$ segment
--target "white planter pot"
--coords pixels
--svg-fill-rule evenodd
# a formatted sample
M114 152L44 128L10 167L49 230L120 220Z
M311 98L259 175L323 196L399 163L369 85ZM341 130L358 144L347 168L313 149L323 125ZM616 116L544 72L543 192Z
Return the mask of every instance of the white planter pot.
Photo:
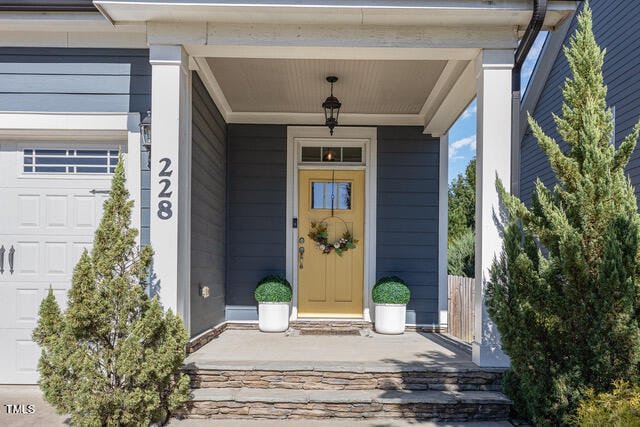
M289 315L290 303L263 302L265 303L259 303L258 309L259 321L259 329L263 332L283 332L288 329L289 321Z
M375 331L382 334L401 334L405 332L406 316L406 304L375 304Z

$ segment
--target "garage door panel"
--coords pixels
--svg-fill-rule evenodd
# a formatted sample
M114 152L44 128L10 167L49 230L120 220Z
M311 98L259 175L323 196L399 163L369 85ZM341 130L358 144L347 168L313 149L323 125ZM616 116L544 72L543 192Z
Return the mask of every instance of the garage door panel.
M8 191L2 190L4 200L15 200L15 203L5 203L0 214L0 233L11 232L10 228L12 224L21 235L51 235L55 236L61 233L74 235L92 235L101 218L104 201L108 196L90 194L89 190L65 189L67 190L41 194L35 194L18 190Z
M17 278L30 280L42 273L40 250L40 242L36 241L20 241L16 239L14 258L14 274Z
M40 348L31 339L31 329L0 329L0 340L3 344L3 351L0 351L0 361L2 368L2 379L4 384L35 384L38 379L37 366L40 353Z
M46 227L52 231L56 229L65 228L69 225L69 219L68 217L70 209L68 209L68 198L66 194L47 194L44 198L46 203L45 220Z
M67 293L70 287L70 283L66 281L56 281L54 282L26 282L13 285L3 284L0 290L0 297L2 301L4 309L0 312L0 321L3 327L19 329L22 328L31 330L36 326L38 318L38 312L42 301L47 295L50 286L61 309L66 309L67 301Z
M65 242L44 242L45 258L45 265L46 267L45 272L48 276L69 275L68 257L68 244Z
M0 384L34 384L38 378L36 369L40 351L31 340L32 329L37 325L39 307L51 287L62 310L66 310L68 293L74 269L84 249L91 249L94 232L102 216L103 202L107 200L112 174L85 174L75 165L88 155L85 148L72 147L63 150L64 143L0 141L0 246L5 247L4 272L0 274L0 366ZM33 168L22 167L30 155L29 164L45 163L49 161L69 165L64 173L44 174ZM101 148L116 149L122 143L90 143L91 149ZM117 160L117 152L108 151L110 166ZM9 253L13 247L13 272L10 271ZM59 153L37 151L55 146ZM91 155L98 158L101 154L95 151Z
M40 227L40 220L41 216L40 207L40 196L36 194L18 194L16 198L17 200L17 217L15 221L20 229L31 229Z
M96 206L97 205L95 196L91 195L75 195L73 198L74 210L73 208L74 216L73 226L77 229L88 230L93 230L97 227Z

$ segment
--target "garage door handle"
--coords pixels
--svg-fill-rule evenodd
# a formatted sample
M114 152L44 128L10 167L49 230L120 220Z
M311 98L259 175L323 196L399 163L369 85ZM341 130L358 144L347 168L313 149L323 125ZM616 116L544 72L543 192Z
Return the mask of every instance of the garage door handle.
M96 194L109 194L110 192L110 190L103 190L93 189L89 191L91 192L90 193L95 195Z
M14 260L15 250L13 246L14 245L12 245L9 251L8 258L9 266L9 270L12 275L14 272Z
M0 248L0 274L3 274L4 272L4 261L5 249L3 245Z

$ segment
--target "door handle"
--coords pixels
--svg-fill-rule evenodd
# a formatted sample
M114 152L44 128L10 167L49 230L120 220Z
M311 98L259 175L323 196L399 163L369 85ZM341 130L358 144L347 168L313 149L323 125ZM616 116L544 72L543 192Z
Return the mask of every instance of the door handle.
M303 260L305 248L303 246L299 246L298 250L299 256L299 268L302 269L303 269Z
M12 275L14 272L14 260L15 250L13 246L14 245L12 245L9 251L8 258L9 266L9 270Z
M0 248L0 274L3 274L4 272L4 261L5 249L3 245Z

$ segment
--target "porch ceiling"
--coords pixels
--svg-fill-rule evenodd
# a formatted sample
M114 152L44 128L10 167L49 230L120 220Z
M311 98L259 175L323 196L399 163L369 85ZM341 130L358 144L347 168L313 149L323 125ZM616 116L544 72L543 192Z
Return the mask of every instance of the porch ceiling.
M330 75L338 76L339 80L334 87L334 93L342 103L341 114L366 114L419 115L448 61L412 61L408 60L390 61L358 60L281 59L227 58L209 58L207 61L232 111L238 113L273 113L277 112L296 113L322 113L321 104L329 93L329 85L324 78Z

